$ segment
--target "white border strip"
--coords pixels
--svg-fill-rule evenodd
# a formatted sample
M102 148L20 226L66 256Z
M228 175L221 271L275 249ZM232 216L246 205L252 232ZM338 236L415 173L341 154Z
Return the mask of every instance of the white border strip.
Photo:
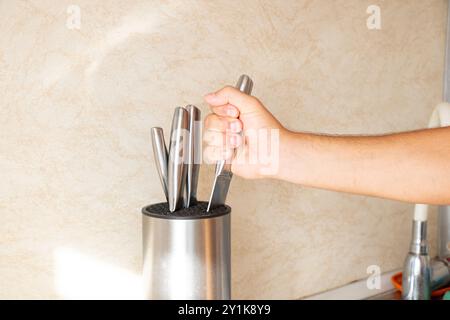
M388 292L393 290L394 288L391 282L391 277L402 270L397 270L395 271L389 272L381 275L381 284L380 289L369 289L367 286L367 279L358 280L347 285L341 287L317 294L303 298L305 300L360 300L365 299Z

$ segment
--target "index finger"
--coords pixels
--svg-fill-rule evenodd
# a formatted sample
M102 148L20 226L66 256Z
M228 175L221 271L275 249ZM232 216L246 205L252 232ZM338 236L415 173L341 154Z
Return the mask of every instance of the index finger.
M225 105L230 104L237 107L239 111L244 113L252 111L255 108L253 107L255 100L255 98L242 92L235 88L230 86L227 86L216 92L208 94L204 98L209 105L214 106L221 106Z
M239 116L239 109L234 106L230 104L226 104L228 105L214 106L210 105L210 108L212 112L219 116L225 117L238 118Z

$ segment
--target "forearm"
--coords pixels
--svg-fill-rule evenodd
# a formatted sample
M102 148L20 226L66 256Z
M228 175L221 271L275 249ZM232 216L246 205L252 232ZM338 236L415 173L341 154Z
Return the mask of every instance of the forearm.
M387 198L410 202L437 204L450 204L450 128L444 128L379 136L329 136L301 133L286 132L281 136L279 178L288 181L308 186L332 190Z

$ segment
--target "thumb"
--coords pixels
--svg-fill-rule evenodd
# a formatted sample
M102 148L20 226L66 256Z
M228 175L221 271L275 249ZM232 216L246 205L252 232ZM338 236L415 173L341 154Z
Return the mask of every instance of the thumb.
M259 103L258 103L257 99L253 97L242 92L235 88L230 86L227 86L214 93L207 94L204 98L207 103L213 107L217 106L221 106L225 105L230 104L238 108L241 114L251 113L258 110Z

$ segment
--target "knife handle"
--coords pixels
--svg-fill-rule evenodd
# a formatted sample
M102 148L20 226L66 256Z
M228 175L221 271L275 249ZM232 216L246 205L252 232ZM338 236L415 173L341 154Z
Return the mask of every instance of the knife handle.
M242 92L248 95L250 95L252 91L253 87L253 82L250 77L244 74L245 75L241 75L237 83L236 88L240 90Z
M236 87L238 89L242 92L248 95L250 95L252 91L253 87L253 82L251 78L247 75L244 74L239 77ZM217 171L227 171L231 172L231 162L232 160L235 156L237 152L235 148L231 158L229 161L225 160L221 160L217 162L216 167L216 173L217 175Z
M191 205L195 205L197 202L197 189L200 165L201 147L201 132L200 128L201 120L201 111L195 105L189 105L185 107L188 113L188 138L186 156L187 163L186 164L186 182L183 194L183 204L185 208L189 208Z
M164 138L163 129L159 127L152 127L151 130L151 135L153 151L156 166L160 180L162 185L166 200L168 200L168 194L167 181L168 173L167 164L168 154Z
M186 171L185 159L187 147L188 113L183 107L177 107L175 110L172 123L169 152L168 165L168 200L170 212L174 212L180 208L185 181Z

